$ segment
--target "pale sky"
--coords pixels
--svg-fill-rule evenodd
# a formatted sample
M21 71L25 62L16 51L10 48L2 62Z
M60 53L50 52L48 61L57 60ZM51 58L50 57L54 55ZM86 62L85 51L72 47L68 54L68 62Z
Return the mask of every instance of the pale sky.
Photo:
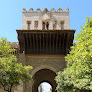
M47 82L44 82L39 85L42 85L42 88L43 88L43 92L49 92L51 87L52 88L51 85L48 83ZM39 91L40 89L38 88ZM39 92L40 92L40 91Z
M28 12L30 8L33 8L35 12L37 8L41 8L39 9L44 10L44 8L48 8L48 10L52 10L50 9L55 8L55 10L59 10L57 9L62 8L64 11L67 8L71 9L70 10L70 29L75 29L77 34L78 33L79 33L81 29L81 25L82 26L84 25L86 21L86 17L88 16L91 17L92 15L92 0L0 0L0 36L6 37L8 40L8 41L12 42L16 42L18 41L17 39L17 35L16 31L17 29L21 29L22 19L22 11L24 7Z

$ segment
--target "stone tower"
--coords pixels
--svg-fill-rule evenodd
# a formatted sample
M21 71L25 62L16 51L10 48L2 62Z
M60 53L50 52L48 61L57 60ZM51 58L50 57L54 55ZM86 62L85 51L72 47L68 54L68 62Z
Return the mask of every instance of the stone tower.
M56 12L54 8L51 9L51 11L47 11L49 10L46 8L42 11L38 8L34 13L34 10L31 8L27 13L26 9L23 9L22 16L22 29L20 30L16 30L18 34L19 46L18 61L22 63L24 64L22 65L29 65L33 66L33 68L30 72L33 78L34 79L25 84L23 83L18 87L17 88L17 92L38 92L38 86L43 82L48 82L52 87L52 92L56 92L55 87L56 89L56 83L54 79L58 71L64 71L62 70L66 67L66 63L64 57L67 53L69 53L70 46L72 46L74 37L75 30L70 30L69 10L70 9L66 9L64 12L60 7Z

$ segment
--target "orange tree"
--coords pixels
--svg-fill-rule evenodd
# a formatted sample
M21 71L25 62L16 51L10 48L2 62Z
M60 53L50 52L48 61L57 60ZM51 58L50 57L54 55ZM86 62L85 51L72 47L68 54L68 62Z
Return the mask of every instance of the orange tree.
M67 62L67 67L62 73L61 71L57 74L56 78L57 86L57 91L59 92L63 92L68 91L72 89L73 90L79 90L85 92L83 91L87 92L91 92L92 88L92 17L88 18L90 17L87 17L87 21L85 25L86 26L81 27L81 29L82 31L75 36L75 41L76 39L75 45L71 47L70 55L69 53L65 58L65 59Z
M29 71L33 68L32 67L28 65L29 66L24 66L20 63L17 63L17 59L15 55L14 57L13 53L12 55L11 52L16 50L12 49L11 50L10 44L7 40L6 38L1 38L0 41L0 87L6 91L9 92L11 92L13 87L19 85L20 80L24 82L28 82L31 78L32 80L30 73L29 75Z

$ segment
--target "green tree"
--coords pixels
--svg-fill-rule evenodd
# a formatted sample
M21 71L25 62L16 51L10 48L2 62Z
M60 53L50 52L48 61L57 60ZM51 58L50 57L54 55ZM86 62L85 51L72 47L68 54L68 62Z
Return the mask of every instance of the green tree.
M76 35L75 38L76 42L75 40L75 45L71 47L70 55L69 53L65 58L65 59L67 62L67 67L68 68L64 69L64 71L58 73L55 79L56 79L57 85L57 91L59 92L63 92L68 91L72 89L75 90L79 90L84 92L88 92L92 90L92 17L88 18L90 17L87 17L87 21L85 25L82 27L81 28L81 32Z
M1 38L0 41L0 87L6 91L9 92L11 92L13 87L19 85L20 84L20 80L24 82L28 82L31 78L32 80L30 73L29 75L29 71L33 68L32 67L28 65L29 66L24 66L20 63L17 63L17 59L16 56L15 56L12 54L10 53L16 50L15 49L11 49L10 43L8 42L6 38Z

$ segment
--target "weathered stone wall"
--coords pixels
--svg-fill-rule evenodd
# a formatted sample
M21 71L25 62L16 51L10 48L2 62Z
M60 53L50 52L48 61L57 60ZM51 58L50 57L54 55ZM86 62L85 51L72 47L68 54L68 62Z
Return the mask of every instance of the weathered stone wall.
M40 55L42 56L25 56L26 60L26 65L30 65L34 67L33 68L32 71L29 72L33 75L38 71L42 69L49 69L53 71L53 72L57 72L64 69L65 67L66 66L64 57L60 56L62 57L58 56L44 56Z
M19 58L18 59L20 63L23 63L23 65L28 65L33 66L33 68L30 72L30 73L33 77L37 71L38 72L40 70L44 69L48 69L54 72L55 73L56 73L61 70L62 70L66 67L66 63L64 57L60 56L41 56L43 55L39 56L30 56L23 54L19 54ZM33 92L32 89L34 82L35 79L34 79L31 81L28 82L30 83L24 84L22 86L16 87L18 88L17 92Z

